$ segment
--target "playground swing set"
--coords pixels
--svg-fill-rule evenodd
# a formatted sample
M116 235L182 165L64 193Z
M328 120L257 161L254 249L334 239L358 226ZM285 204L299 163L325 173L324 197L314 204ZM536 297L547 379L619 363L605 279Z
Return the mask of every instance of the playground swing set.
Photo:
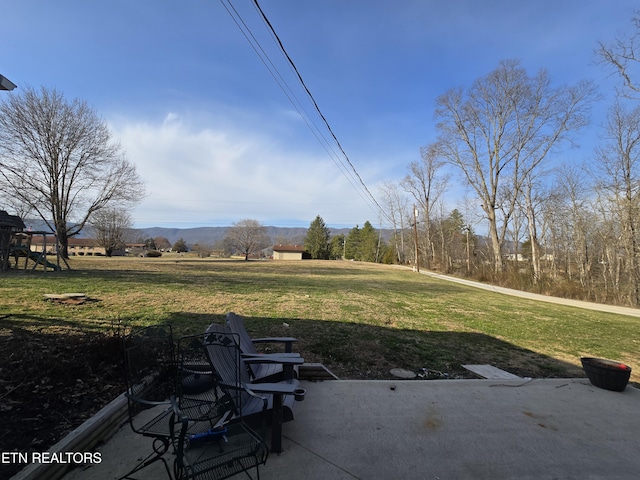
M0 271L6 271L12 268L18 270L22 259L24 259L22 270L30 272L35 271L38 267L42 267L44 271L60 271L60 257L57 246L57 236L50 232L25 230L25 225L20 217L8 214L0 209ZM42 248L33 247L33 237L42 236ZM47 246L48 238L54 240ZM54 255L55 263L49 260ZM13 259L13 268L11 264Z

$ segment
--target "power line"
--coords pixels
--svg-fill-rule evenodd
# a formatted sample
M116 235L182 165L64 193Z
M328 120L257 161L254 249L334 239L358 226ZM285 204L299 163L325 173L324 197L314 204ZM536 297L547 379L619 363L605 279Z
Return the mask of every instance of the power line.
M286 50L283 44L272 25L261 8L257 0L252 0L255 6L274 37L281 51L287 60L312 103L316 111L322 120L328 131L333 139L355 175L369 197L384 215L384 211L375 198L371 193L354 166L346 153L327 120L321 111L315 99L303 79L295 64Z
M311 102L315 110L319 115L328 131L344 157L355 174L359 182L365 189L369 193L364 183L355 168L350 161L347 155L334 133L325 117L322 113L315 99L303 79L295 64L286 50L282 42L271 23L268 19L257 1L258 0L253 0L253 2L264 23L269 30L277 45L295 74L300 84L303 88Z
M269 72L316 138L323 146L343 175L362 199L372 207L371 202L376 206L379 213L392 223L390 219L366 185L333 131L310 90L307 86L298 69L288 53L273 26L260 6L257 0L252 1L261 18L281 52L285 58L321 120L340 152L341 156L336 153L320 130L309 117L304 108L267 54L233 5L230 0L221 0L223 5ZM348 166L342 161L341 157L345 159Z
M228 1L220 0L224 7L232 18L234 22L277 84L321 145L353 188L367 204L369 199L366 199L354 183L358 184L356 180L350 177L348 168L341 162L339 157L332 147L330 143L311 119L301 102L298 99L274 63L272 62L267 53L262 47L260 43L235 7Z

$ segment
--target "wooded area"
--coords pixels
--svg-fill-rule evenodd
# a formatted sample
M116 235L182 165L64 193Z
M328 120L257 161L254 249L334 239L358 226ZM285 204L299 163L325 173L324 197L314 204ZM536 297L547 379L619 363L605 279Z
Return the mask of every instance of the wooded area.
M393 242L398 262L416 264L415 245L417 240L418 266L466 275L522 289L601 302L629 305L640 304L640 104L640 58L637 54L640 29L639 11L632 20L636 30L634 36L618 38L611 46L601 43L596 52L601 64L621 79L619 90L606 118L590 118L591 108L599 98L595 85L583 80L568 86L552 87L550 77L544 69L530 76L517 61L502 61L494 71L478 79L467 89L451 89L438 98L436 111L438 138L421 150L421 161L410 163L406 177L396 184L389 182L381 190L386 216L396 232ZM573 135L591 121L603 124L598 146L593 153L587 151L581 164L570 164L560 161L561 148L572 144ZM461 209L444 211L452 170L463 180L470 195Z

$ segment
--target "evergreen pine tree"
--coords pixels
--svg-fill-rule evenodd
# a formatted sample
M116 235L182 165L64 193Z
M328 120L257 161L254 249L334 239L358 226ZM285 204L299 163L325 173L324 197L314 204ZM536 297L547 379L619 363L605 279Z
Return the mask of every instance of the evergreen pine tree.
M311 223L304 241L305 250L310 254L312 259L329 259L330 253L329 245L330 231L327 227L322 218L319 214L312 223Z

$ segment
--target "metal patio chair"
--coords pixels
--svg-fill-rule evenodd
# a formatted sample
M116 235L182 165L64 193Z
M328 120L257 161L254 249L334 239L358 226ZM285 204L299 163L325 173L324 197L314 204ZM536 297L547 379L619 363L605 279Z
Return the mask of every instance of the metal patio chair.
M244 472L251 478L249 471L255 468L259 479L259 466L267 461L268 453L267 445L244 421L240 413L243 407L241 390L235 387L238 382L240 366L240 353L234 341L224 342L209 342L209 338L203 334L181 338L178 347L177 377L174 410L181 425L180 431L175 440L177 454L174 469L175 479L223 479ZM208 347L219 349L221 355L229 359L229 374L234 387L223 385L222 378L214 369L208 351Z
M170 398L174 391L175 383L175 353L172 329L170 325L158 325L135 330L124 338L124 348L126 388L125 395L127 399L129 422L133 431L146 437L152 438L152 452L121 479L134 479L133 475L155 462L162 462L169 478L171 478L171 471L164 456L170 447L175 430L176 419Z

